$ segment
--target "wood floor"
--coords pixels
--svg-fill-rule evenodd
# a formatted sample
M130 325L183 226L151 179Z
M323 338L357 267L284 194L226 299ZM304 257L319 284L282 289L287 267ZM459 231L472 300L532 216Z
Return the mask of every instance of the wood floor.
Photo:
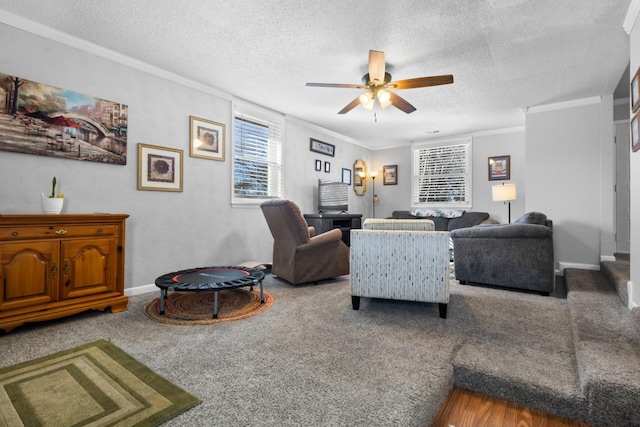
M431 427L569 427L588 427L587 424L577 421L546 414L538 410L532 409L507 401L454 387L445 402L442 406Z

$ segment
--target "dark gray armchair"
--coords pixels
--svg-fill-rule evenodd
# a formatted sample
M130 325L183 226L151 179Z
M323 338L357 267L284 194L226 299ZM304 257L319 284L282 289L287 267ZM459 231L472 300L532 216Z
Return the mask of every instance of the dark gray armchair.
M455 277L461 284L474 283L534 291L547 295L554 290L555 280L552 222L542 213L530 212L511 224L482 225L454 230L450 233L454 248L454 261Z

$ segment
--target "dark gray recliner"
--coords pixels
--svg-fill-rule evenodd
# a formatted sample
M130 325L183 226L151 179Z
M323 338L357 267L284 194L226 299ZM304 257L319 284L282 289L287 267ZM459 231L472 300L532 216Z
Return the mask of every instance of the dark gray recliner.
M511 224L482 225L454 230L450 233L454 248L454 261L455 277L462 284L475 283L540 292L545 295L554 291L555 279L552 222L543 214L531 211Z

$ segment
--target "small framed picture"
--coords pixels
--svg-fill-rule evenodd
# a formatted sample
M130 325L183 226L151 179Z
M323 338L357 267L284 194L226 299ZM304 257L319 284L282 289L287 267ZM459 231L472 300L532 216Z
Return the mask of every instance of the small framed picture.
M326 173L330 173L330 162L325 161L324 164L324 172Z
M168 148L138 143L138 190L170 191L183 192L183 150Z
M315 160L315 171L321 171L322 169L322 161L320 160Z
M322 154L334 157L335 155L335 146L331 144L327 143L311 138L310 141L310 151L316 152Z
M640 110L633 115L633 116L630 122L630 130L632 150L634 152L638 151L640 148Z
M506 155L502 156L496 156L488 158L488 177L489 181L498 180L510 180L510 155Z
M225 143L226 139L225 130L225 125L220 123L190 116L190 156L195 157L203 158L220 161L225 161Z
M384 166L383 167L383 185L397 185L398 181L397 180L397 172L398 168L397 165L386 165Z
M342 183L347 183L345 184L351 185L351 170L346 168L342 168Z
M630 86L630 99L632 111L635 113L640 107L640 67L632 79Z

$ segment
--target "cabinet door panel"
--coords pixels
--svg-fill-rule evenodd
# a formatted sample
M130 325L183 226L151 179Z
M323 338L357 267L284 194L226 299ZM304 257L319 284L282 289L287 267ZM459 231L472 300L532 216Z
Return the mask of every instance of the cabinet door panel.
M62 242L62 268L61 299L67 299L107 292L116 291L116 279L115 275L117 262L116 255L116 247L117 239L113 238L87 239Z
M59 256L59 241L47 241L45 242L32 242L8 243L0 246L0 310L6 310L46 303L57 300L56 295L57 281L60 273L60 269L56 262Z

